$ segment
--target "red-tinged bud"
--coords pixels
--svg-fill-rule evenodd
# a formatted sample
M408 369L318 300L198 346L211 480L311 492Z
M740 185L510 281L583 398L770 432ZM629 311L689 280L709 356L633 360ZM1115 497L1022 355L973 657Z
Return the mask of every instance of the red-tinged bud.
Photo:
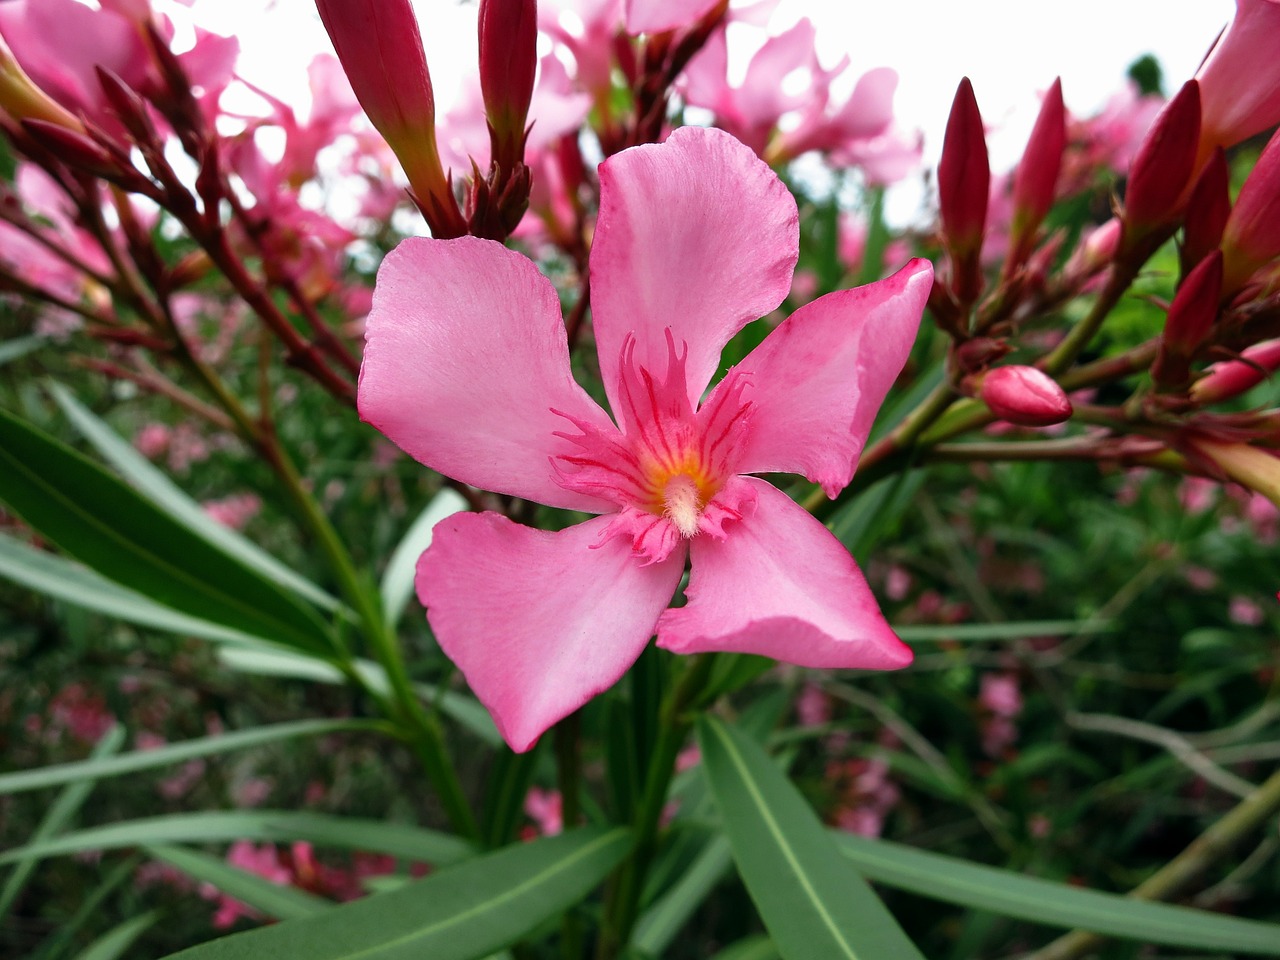
M1229 478L1245 487L1266 497L1280 507L1280 451L1237 442L1226 442L1202 436L1196 436L1188 440L1188 446L1215 465Z
M64 126L40 120L27 119L22 122L22 127L31 138L68 165L107 179L120 172L114 158L88 136Z
M1060 79L1056 79L1044 98L1038 117L1014 177L1013 194L1014 213L1012 221L1010 254L1006 264L1006 273L1010 273L1026 259L1034 245L1036 232L1053 204L1066 141L1066 118Z
M1190 392L1191 399L1199 404L1212 404L1238 396L1262 382L1272 373L1280 367L1280 338L1256 344L1244 350L1239 359L1216 363L1209 368L1207 375L1192 385Z
M1218 314L1222 288L1223 260L1221 252L1216 250L1201 261L1180 286L1169 309L1157 356L1152 368L1153 380L1162 387L1181 388L1190 381L1190 360L1209 335Z
M1240 291L1253 273L1280 254L1280 131L1268 143L1243 185L1223 230L1222 245L1225 261L1224 289L1229 292Z
M1198 83L1192 79L1186 83L1158 114L1137 152L1130 167L1124 202L1125 248L1131 249L1133 244L1154 230L1176 220L1182 197L1194 172L1200 131L1200 100Z
M1229 172L1223 151L1219 147L1214 152L1199 177L1188 202L1184 226L1184 238L1180 253L1182 275L1187 275L1206 256L1220 246L1224 228L1231 210L1229 191Z
M18 63L4 39L0 36L0 110L16 124L24 120L36 120L82 133L83 127L79 120L49 96L35 84Z
M1072 404L1061 386L1044 372L1030 366L1011 365L995 368L982 375L977 386L979 397L998 418L1021 426L1042 427L1057 424L1068 420L1073 412Z
M1117 252L1122 231L1122 222L1114 217L1088 233L1081 241L1062 270L1072 285L1080 284L1111 264Z
M105 97L113 112L135 142L140 145L158 143L159 137L143 97L118 75L111 70L98 66L95 71Z
M537 64L537 17L536 0L481 0L478 21L480 83L490 132L493 161L508 171L523 160L526 120L534 86Z
M435 108L433 91L416 18L409 0L316 0L317 8L340 61L365 112L400 160L419 206L438 238L462 236L467 229L439 157L435 132Z
M952 287L957 300L967 306L975 302L981 293L982 279L979 257L985 228L990 185L990 168L983 124L970 81L965 77L960 83L948 118L938 170L938 184L943 236L952 264Z

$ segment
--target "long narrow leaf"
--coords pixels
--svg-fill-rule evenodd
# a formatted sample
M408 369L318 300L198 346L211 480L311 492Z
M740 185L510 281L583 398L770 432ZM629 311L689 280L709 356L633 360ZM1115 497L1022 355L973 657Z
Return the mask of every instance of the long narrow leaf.
M102 904L122 885L133 880L140 858L132 855L117 862L90 893L81 899L73 915L62 923L31 955L29 960L51 960L63 957L66 950L81 929L93 918L97 917Z
M463 839L428 829L373 820L313 813L263 810L234 811L211 811L157 816L91 828L51 838L42 838L28 845L0 853L0 865L90 850L116 849L159 843L206 843L245 840L264 842L308 841L321 846L386 854L443 866L471 857L475 852Z
M48 342L46 338L32 335L23 337L14 338L0 343L0 367L35 351Z
M273 581L325 609L334 610L339 605L336 599L237 532L217 522L167 476L79 401L61 384L54 382L48 385L51 393L70 421L103 458L140 492L193 532Z
M638 920L632 942L635 947L656 957L663 956L676 936L732 866L732 855L728 840L721 834L711 839L680 877Z
M246 644L261 644L263 639L176 611L103 577L86 567L58 555L35 549L9 536L0 534L0 576L41 594L136 625L182 635L195 636L210 640Z
M76 955L75 960L116 960L125 954L141 934L155 924L160 915L158 911L153 911L130 919L119 924L97 939L83 951Z
M866 877L883 884L950 903L981 909L1037 924L1092 931L1110 936L1191 949L1280 956L1280 924L1265 923L1215 914L1198 909L1144 901L1053 882L892 843L831 830L830 839Z
M434 526L443 519L466 509L468 505L464 498L454 490L445 488L436 495L417 518L393 552L383 576L380 589L387 623L394 624L399 620L412 593L417 560L430 544Z
M703 758L703 766L742 877L780 954L787 960L923 960L918 951L857 871L832 845L827 832L802 796L755 742L712 717L705 716L698 721L698 738Z
M222 892L273 918L284 920L311 917L328 912L334 906L332 902L295 887L276 884L265 878L232 865L223 860L198 851L178 846L150 845L144 848L154 858L170 864L198 881L211 884Z
M85 779L104 778L167 765L195 758L252 747L289 738L320 735L337 732L382 730L382 725L375 721L346 719L293 721L171 744L151 750L133 752L122 755L61 764L0 775L0 795L56 786Z
M377 895L337 907L320 916L260 929L217 940L174 955L173 960L244 960L259 957L286 960L474 960L489 956L579 902L618 864L631 845L630 833L621 829L582 828L555 837L516 845L453 867L389 893Z
M97 781L81 780L67 786L48 809L30 838L33 845L45 842L59 833L84 804ZM6 916L35 867L38 857L19 855L11 851L0 862L17 864L0 891L0 916ZM126 739L123 727L114 724L101 738L94 747L90 759L99 759L117 753Z
M121 584L186 614L302 649L327 650L330 646L326 626L314 609L188 529L103 468L6 411L0 410L0 498L41 534L84 563Z

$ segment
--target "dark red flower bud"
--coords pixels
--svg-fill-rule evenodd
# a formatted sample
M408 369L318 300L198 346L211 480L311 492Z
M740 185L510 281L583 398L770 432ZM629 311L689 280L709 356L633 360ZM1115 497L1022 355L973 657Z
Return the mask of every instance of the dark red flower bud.
M1182 387L1190 380L1190 359L1208 336L1218 315L1223 276L1223 258L1220 251L1214 250L1183 281L1169 309L1157 356L1152 368L1152 375L1157 384L1167 387Z
M1209 253L1219 247L1231 207L1229 192L1229 172L1223 151L1219 148L1215 150L1198 178L1188 202L1184 227L1184 238L1180 254L1182 274L1187 275Z
M1034 245L1036 232L1053 204L1066 141L1066 117L1060 78L1055 80L1045 97L1027 145L1014 177L1013 194L1014 210L1011 228L1011 245L1006 273L1023 262Z
M1153 229L1175 220L1179 212L1179 203L1194 171L1200 132L1200 97L1197 81L1189 80L1158 114L1137 152L1130 168L1124 203L1125 241L1126 248Z
M943 238L952 262L952 285L957 301L971 305L981 292L982 280L979 258L985 227L990 185L990 168L983 124L970 81L964 77L954 98L946 129L938 171L938 185Z
M480 82L492 143L492 160L508 171L523 159L526 120L534 86L537 64L537 17L536 0L481 0L478 23Z

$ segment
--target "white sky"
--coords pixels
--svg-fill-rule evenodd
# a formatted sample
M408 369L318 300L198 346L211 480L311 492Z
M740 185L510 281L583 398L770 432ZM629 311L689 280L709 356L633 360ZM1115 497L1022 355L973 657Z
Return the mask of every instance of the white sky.
M1154 53L1164 69L1167 93L1192 75L1211 42L1233 14L1234 0L931 0L781 0L770 30L781 30L807 15L818 28L819 55L829 64L847 52L852 58L851 76L877 66L893 66L901 76L895 110L902 126L924 131L926 164L936 163L949 106L961 76L970 76L987 125L997 128L991 137L993 168L1009 168L1016 162L1038 107L1038 94L1061 75L1067 108L1083 116L1097 110L1122 83L1128 65L1144 53ZM317 51L332 49L309 0L194 0L202 22L218 32L238 34L243 50L242 69L248 78L289 98L305 92L305 66ZM460 49L475 62L475 4L449 0L415 0L441 113L454 96Z

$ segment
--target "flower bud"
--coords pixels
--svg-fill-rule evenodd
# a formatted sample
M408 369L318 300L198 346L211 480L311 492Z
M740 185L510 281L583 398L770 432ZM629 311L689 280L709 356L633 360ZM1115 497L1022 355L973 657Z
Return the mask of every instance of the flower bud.
M952 262L952 286L957 300L968 306L977 300L983 286L979 259L985 226L990 186L990 168L983 124L970 81L965 77L960 82L947 123L938 171L938 185L943 238Z
M1201 155L1206 156L1216 146L1228 148L1280 122L1280 59L1277 55L1277 39L1280 35L1280 4L1272 0L1236 0L1235 16L1195 76L1201 88L1203 114Z
M1224 227L1231 210L1229 191L1229 172L1222 149L1217 147L1200 174L1188 202L1184 226L1184 237L1180 253L1182 274L1187 275L1205 256L1220 246Z
M1208 336L1217 317L1222 285L1223 261L1221 253L1216 250L1201 262L1185 279L1179 288L1169 309L1157 356L1152 368L1152 375L1157 384L1168 387L1183 387L1190 378L1190 359Z
M510 170L523 160L526 120L533 92L537 65L537 17L536 0L481 0L478 23L480 84L490 131L492 160L505 170Z
M1280 131L1268 143L1243 185L1223 230L1222 245L1225 260L1224 289L1231 293L1242 288L1253 273L1280 254Z
M409 0L316 0L317 9L358 100L376 129L390 145L404 169L416 199L437 238L461 236L468 232L440 161L436 142L434 94L416 20Z
M1046 94L1026 148L1014 176L1010 255L1006 267L1007 273L1023 262L1034 244L1036 231L1052 206L1066 142L1066 127L1065 110L1059 77Z
M1124 203L1125 247L1160 226L1176 219L1180 199L1194 171L1200 130L1200 101L1198 84L1192 79L1186 83L1158 114L1137 152L1130 168Z
M1206 376L1199 380L1191 387L1190 394L1192 400L1199 404L1211 404L1237 396L1260 383L1280 367L1280 338L1255 344L1241 352L1241 359L1219 362L1210 367Z
M990 370L980 378L979 396L996 417L1021 426L1042 427L1064 422L1072 416L1073 408L1065 392L1058 383L1042 371L1030 366L1010 365Z

